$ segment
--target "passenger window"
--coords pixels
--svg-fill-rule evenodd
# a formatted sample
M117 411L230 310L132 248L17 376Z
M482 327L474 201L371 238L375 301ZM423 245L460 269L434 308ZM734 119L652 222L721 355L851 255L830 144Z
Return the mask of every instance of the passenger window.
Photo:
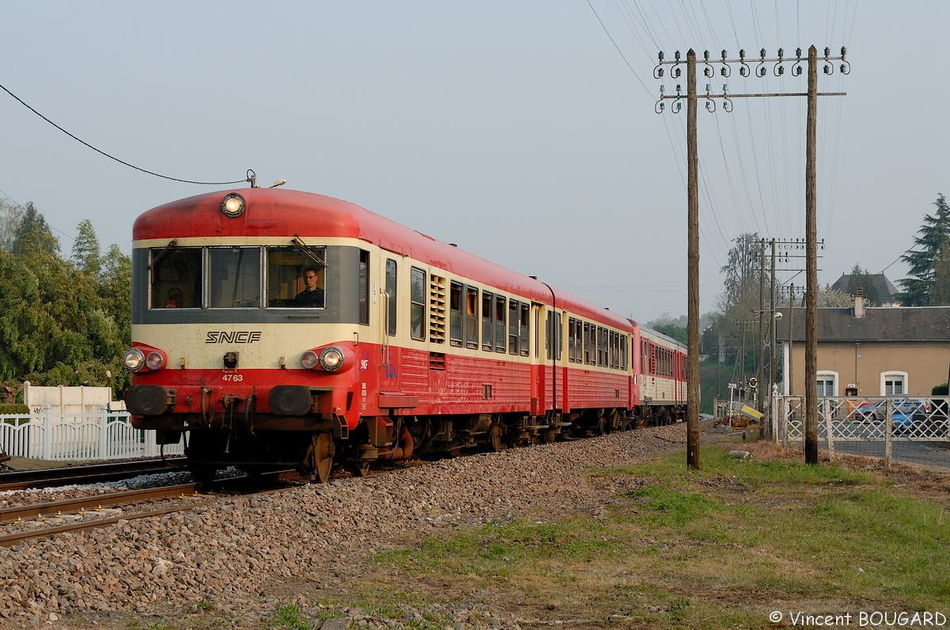
M530 312L528 304L521 304L520 342L520 354L523 356L529 356L529 322Z
M465 321L465 332L466 346L470 348L478 348L478 289L473 287L465 287L466 300Z
M422 269L412 268L410 282L410 312L411 334L412 339L417 340L425 340L425 281L426 274Z
M583 363L589 365L591 362L592 351L593 353L590 337L591 326L589 322L583 322L583 346L584 344L583 353Z
M618 343L617 339L617 335L615 331L611 330L609 332L609 367L614 368L618 367L619 360L617 354Z
M387 334L390 336L395 336L397 331L397 264L395 260L386 259L386 277L387 323Z
M560 329L561 325L561 314L549 310L547 318L547 359L560 360L561 356L561 333Z
M506 349L505 323L506 299L504 296L496 295L495 298L494 323L494 335L495 351L504 353Z
M620 338L620 356L621 358L620 369L626 371L628 367L627 356L627 338L626 334L622 334Z
M508 338L509 354L514 355L519 354L519 345L520 337L518 329L520 321L519 316L519 302L516 300L510 300L508 310Z
M359 316L359 323L366 325L370 324L369 301L369 275L370 253L364 250L360 250L358 269L358 281L357 296Z
M462 287L460 283L456 282L452 282L450 288L450 343L455 346L462 346Z
M150 295L151 299L150 307L154 309L165 308L202 308L202 250L198 248L188 248L176 249L164 248L151 251Z
M597 327L598 343L598 366L604 367L607 366L607 330L603 327Z
M580 336L582 326L580 321L574 318L569 318L568 335L568 342L569 346L568 357L570 362L579 362L581 359L581 352L582 344Z
M492 319L494 298L493 294L489 292L483 292L482 297L482 312L481 316L482 322L482 349L490 352L494 350L493 339L493 332L494 328L492 323Z

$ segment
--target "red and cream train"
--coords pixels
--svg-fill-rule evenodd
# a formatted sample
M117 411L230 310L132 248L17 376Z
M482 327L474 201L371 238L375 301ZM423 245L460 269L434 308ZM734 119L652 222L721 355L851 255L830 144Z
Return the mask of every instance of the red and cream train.
M203 482L219 466L234 465L250 472L294 465L318 480L326 480L334 463L364 472L374 461L407 458L427 452L456 452L473 447L496 448L682 419L686 409L685 346L612 312L343 201L298 191L253 188L201 195L159 206L139 216L133 227L133 342L123 359L133 378L125 399L136 427L156 431L159 444L177 443L185 436L189 466Z

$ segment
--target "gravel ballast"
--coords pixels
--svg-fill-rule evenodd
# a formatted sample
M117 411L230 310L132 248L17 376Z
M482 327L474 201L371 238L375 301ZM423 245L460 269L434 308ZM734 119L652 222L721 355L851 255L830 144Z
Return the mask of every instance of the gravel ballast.
M278 585L299 580L334 583L358 570L360 560L369 554L414 543L445 528L510 520L519 517L554 518L569 513L605 514L608 501L634 479L586 474L587 468L611 468L641 462L661 452L685 448L685 425L679 424L579 440L438 461L361 478L352 478L299 487L285 492L224 498L191 511L119 523L110 527L27 542L11 548L0 548L0 627L102 627L113 613L175 618L175 614L206 601L221 613L244 621L249 629L274 610L281 597L263 594ZM361 617L361 611L348 612L351 627L394 627Z

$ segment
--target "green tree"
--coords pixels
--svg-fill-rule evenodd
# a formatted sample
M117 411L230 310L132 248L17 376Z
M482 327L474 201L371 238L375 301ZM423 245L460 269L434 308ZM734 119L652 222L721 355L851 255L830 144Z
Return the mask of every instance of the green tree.
M131 313L129 305L131 289L131 261L114 244L104 258L100 256L94 230L90 221L80 222L79 236L70 261L63 260L59 253L59 245L42 215L29 203L13 231L10 252L0 248L0 380L12 385L26 379L41 385L112 384L120 388L127 378L120 365L120 353L129 344Z
M688 333L685 316L681 316L677 321L672 318L667 314L664 315L648 323L648 327L684 344L688 343Z
M17 257L6 251L0 250L0 381L18 381L27 373L44 368L49 351L49 342L54 323L45 308L40 295L38 278Z
M98 239L91 221L85 218L77 227L78 234L73 244L71 260L75 267L94 277L98 277L101 267L101 253Z
M38 211L30 201L26 206L14 235L11 249L13 253L22 256L59 256L59 244L42 214Z
M904 306L933 306L950 304L946 297L950 283L950 264L947 260L950 249L950 208L943 194L939 194L935 202L936 210L933 215L925 215L922 225L914 239L915 248L901 256L901 260L908 264L910 277L899 280L903 292L898 296Z
M931 291L931 303L934 305L950 305L950 242L945 242L941 247L934 265L934 284Z
M16 231L22 221L23 208L17 204L11 203L5 200L0 200L0 250L12 252L16 235Z
M733 310L736 306L753 310L757 308L759 295L760 250L761 240L757 233L744 233L735 239L735 245L729 250L727 263L720 270L725 276L723 294L719 297L718 306L723 313Z
M734 360L741 369L751 368L754 364L756 346L754 342L754 331L757 327L760 298L760 254L761 240L757 233L744 233L735 240L735 244L729 251L727 264L722 267L721 271L725 276L723 293L719 296L718 303L720 314L713 322L715 334L721 341L717 344L726 351L726 356L722 360L730 361ZM768 274L765 278L766 295L762 296L765 304L770 304Z

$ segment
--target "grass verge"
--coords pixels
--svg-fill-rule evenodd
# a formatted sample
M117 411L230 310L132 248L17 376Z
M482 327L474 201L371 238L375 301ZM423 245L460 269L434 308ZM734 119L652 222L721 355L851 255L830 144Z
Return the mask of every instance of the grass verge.
M653 627L672 624L686 628L782 627L768 619L777 610L790 628L794 614L839 615L864 611L939 611L950 616L950 584L945 575L950 562L950 514L937 502L902 492L882 477L833 465L812 466L787 460L732 459L726 447L706 447L701 471L687 471L681 453L633 468L591 471L626 478L630 490L612 500L606 517L579 515L554 522L530 520L487 526L425 541L420 547L398 549L375 556L373 577L351 588L349 603L399 620L403 608L449 610L452 604L484 606L518 622L522 627L549 625ZM441 627L447 620L443 614L413 621L416 627Z

